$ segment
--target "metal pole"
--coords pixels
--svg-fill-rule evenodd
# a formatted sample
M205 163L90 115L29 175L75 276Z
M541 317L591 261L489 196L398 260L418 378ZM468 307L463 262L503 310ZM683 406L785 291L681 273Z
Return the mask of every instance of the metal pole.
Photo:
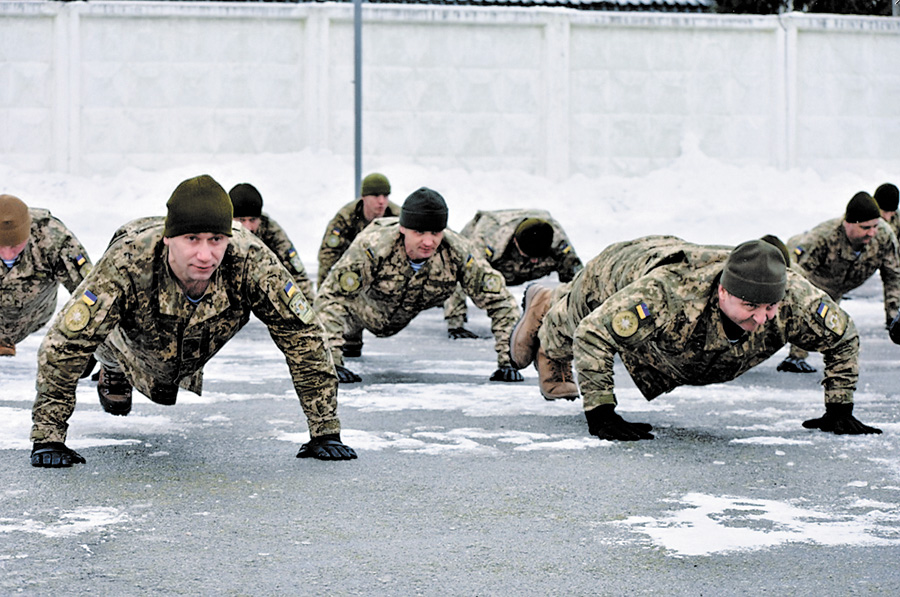
M360 191L362 162L362 21L361 8L362 0L354 0L354 68L355 114L355 176L353 198L357 198Z

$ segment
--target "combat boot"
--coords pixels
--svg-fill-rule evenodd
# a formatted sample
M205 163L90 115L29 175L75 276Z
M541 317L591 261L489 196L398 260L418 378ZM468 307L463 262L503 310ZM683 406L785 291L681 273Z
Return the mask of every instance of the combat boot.
M16 355L16 349L14 345L10 345L0 344L0 356L5 356L12 357Z
M123 373L107 370L101 365L99 372L97 389L100 403L104 411L113 415L122 416L129 414L132 406L132 387Z
M538 284L531 284L526 289L523 300L523 313L513 330L510 337L510 355L512 364L518 369L522 369L528 366L534 359L539 343L537 336L541 323L550 306L551 290Z
M546 400L555 400L559 399L574 400L579 396L578 389L574 381L574 375L572 369L572 364L570 360L565 361L555 360L548 357L542 348L538 348L535 360L535 367L538 371L540 392Z

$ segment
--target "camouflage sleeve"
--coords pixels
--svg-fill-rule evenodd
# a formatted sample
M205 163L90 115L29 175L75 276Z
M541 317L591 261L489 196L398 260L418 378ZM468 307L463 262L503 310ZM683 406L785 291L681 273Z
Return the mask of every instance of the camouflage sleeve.
M851 318L831 298L807 282L803 291L798 294L794 316L790 318L787 338L790 343L806 350L822 352L825 368L823 382L825 403L852 403L859 373L858 366L859 339L857 330Z
M884 256L880 270L880 274L883 285L885 315L887 325L891 322L897 314L900 307L900 249L895 235L891 234L889 241L885 243Z
M487 261L470 253L464 263L460 283L464 291L479 308L486 310L492 322L492 330L495 340L495 347L498 357L498 367L510 366L511 362L509 354L509 339L513 328L520 315L519 309L514 298L507 288L503 275L492 268Z
M126 305L124 286L112 256L105 256L87 276L79 294L73 294L51 323L38 353L37 393L33 407L31 441L36 442L64 442L70 417L74 410L76 401L75 392L79 377L96 349L117 324Z
M667 321L669 299L667 293L660 283L646 278L632 283L613 295L581 321L576 328L573 344L574 365L585 410L591 410L603 404L615 404L613 365L616 353L631 346L638 346L650 341L651 336Z
M54 239L52 251L55 251L56 262L54 266L54 273L57 280L65 286L71 295L91 270L92 264L84 247L71 231L56 218L50 218L48 225L48 233Z
M577 273L583 268L583 263L577 255L574 249L566 238L564 243L556 249L558 267L557 271L560 282L565 283L572 281Z
M267 238L263 241L279 258L284 266L289 271L300 288L308 298L312 298L314 294L312 283L308 276L300 256L284 229L274 220L268 219L267 224Z
M350 305L372 278L373 261L359 242L353 244L335 264L319 288L314 304L314 308L324 327L326 341L336 365L343 365L342 354L344 323L350 314Z
M252 311L267 327L270 335L285 357L294 387L307 420L311 437L341 432L337 413L337 380L332 360L326 346L322 324L316 315L308 298L296 285L290 274L277 260L272 252L259 253L253 258Z
M444 303L444 318L448 329L462 328L467 320L467 313L466 296L459 285L453 293Z
M350 230L350 223L339 212L327 225L318 254L318 276L317 287L321 288L329 271L347 250L353 240L347 235Z

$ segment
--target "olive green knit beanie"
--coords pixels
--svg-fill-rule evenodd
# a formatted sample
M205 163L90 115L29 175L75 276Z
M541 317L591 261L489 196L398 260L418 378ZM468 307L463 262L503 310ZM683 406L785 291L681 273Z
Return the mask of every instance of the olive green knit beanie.
M391 191L390 183L385 175L378 173L371 173L364 178L361 183L360 197L368 196L390 195Z
M727 259L720 283L728 293L743 300L757 304L771 304L779 302L784 298L787 279L786 274L787 267L781 252L777 247L763 240L753 240L741 244L734 248Z
M553 238L553 227L545 220L533 217L524 219L517 227L514 233L514 237L520 250L528 256L534 258L538 258L545 257L550 254Z
M7 247L15 247L26 241L30 234L32 220L27 205L17 197L3 193L0 197L0 246Z
M184 181L177 186L167 203L167 213L164 236L171 237L195 233L208 233L232 236L232 219L233 213L231 200L221 185L208 175L201 175Z

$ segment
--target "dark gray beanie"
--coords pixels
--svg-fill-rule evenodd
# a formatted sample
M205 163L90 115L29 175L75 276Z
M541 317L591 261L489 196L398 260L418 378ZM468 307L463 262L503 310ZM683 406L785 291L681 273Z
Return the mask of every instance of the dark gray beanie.
M263 204L262 196L254 186L248 183L241 183L236 185L228 192L233 206L233 218L254 217L260 217Z
M412 230L423 232L439 232L445 229L448 221L448 208L442 196L434 191L423 186L407 197L402 206L399 221L400 225Z
M210 233L232 236L232 205L228 195L220 184L207 174L183 181L177 186L167 203L167 213L164 233L167 238L194 233Z
M873 197L863 190L854 195L848 203L845 216L845 221L851 223L859 223L881 218L880 210L878 204Z
M759 304L777 303L784 298L786 283L786 265L780 250L765 240L753 240L738 245L727 258L720 282L728 293L748 302Z
M884 183L877 188L874 194L874 197L880 208L882 210L890 212L893 211L897 211L900 200L900 191L898 191L898 187L890 183Z

